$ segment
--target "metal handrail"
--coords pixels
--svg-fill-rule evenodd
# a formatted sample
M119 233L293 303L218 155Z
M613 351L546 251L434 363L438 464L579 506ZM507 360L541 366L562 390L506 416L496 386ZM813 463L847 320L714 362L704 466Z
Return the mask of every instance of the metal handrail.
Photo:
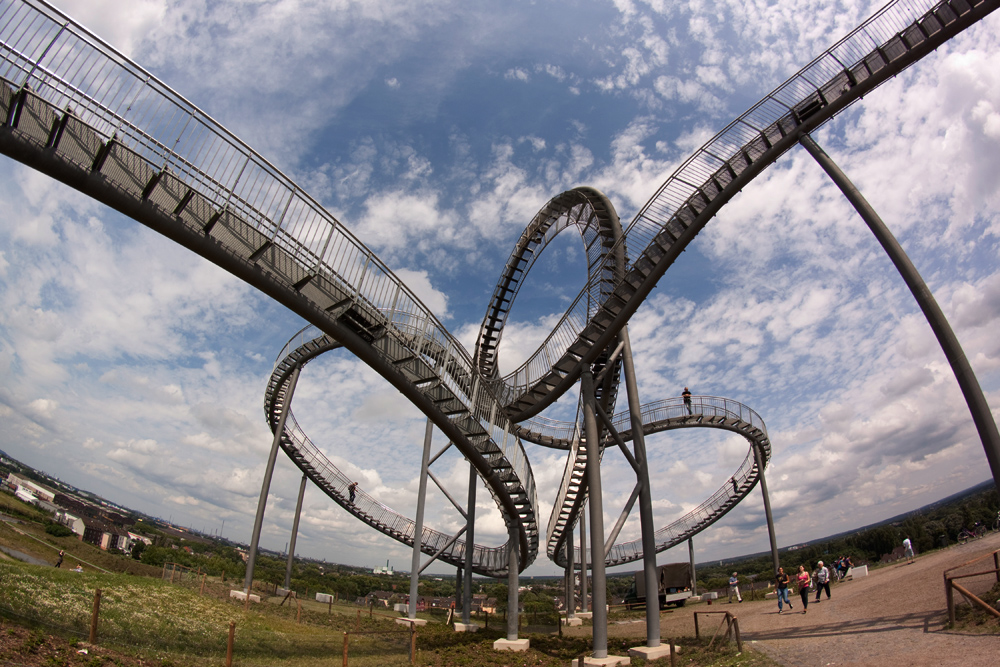
M489 386L482 384L474 399L469 395L477 373L469 353L407 286L331 214L267 160L161 81L44 0L0 0L0 79L10 81L21 95L28 95L77 118L100 137L108 153L120 149L137 158L136 169L171 175L204 199L221 215L234 215L309 274L323 277L353 300L354 306L419 356L422 349L433 347L423 358L453 394L468 407L470 419L463 427L477 433L484 430L492 441L480 444L483 449L497 450L516 476L515 487L487 484L493 494L523 494L527 505L520 520L531 543L537 499L531 469L520 442L510 434L510 426ZM529 563L535 554L522 554Z
M748 164L747 154L756 156L769 144L761 139L772 129L779 138L780 123L817 97L829 105L845 93L846 73L871 57L893 47L902 36L941 6L950 6L948 0L893 0L732 122L681 164L642 208L626 229L620 242L634 251L632 270L643 274L640 264L664 253L655 251L659 244L657 240L666 230L675 235L684 230L677 217L693 217L699 209L691 208L694 200L701 209L707 203L706 192L720 190L713 180L718 173L736 162ZM522 365L502 378L504 388L497 393L504 404L509 405L528 392L551 370L545 359L561 359L590 321L592 281L587 282L544 342ZM968 0L968 5L977 6L985 0ZM832 119L842 108L821 122Z
M656 551L660 552L678 544L708 527L726 513L754 488L758 477L752 447L760 447L764 466L770 461L771 448L763 419L754 410L736 400L713 396L691 396L691 415L681 397L668 398L643 405L640 410L644 432L648 434L679 428L702 427L720 428L737 432L750 442L752 448L732 477L707 500L677 520L655 532ZM583 479L583 471L586 465L585 450L575 445L569 454L557 499L550 517L547 533L547 551L549 558L561 565L565 565L565 552L561 547L564 534L577 519L572 507L582 507L577 498ZM642 559L643 555L641 539L613 545L605 559L606 565L611 566ZM612 417L612 423L624 441L632 439L629 411L623 411ZM581 563L580 548L575 546L575 563ZM593 554L588 550L588 562L592 562Z

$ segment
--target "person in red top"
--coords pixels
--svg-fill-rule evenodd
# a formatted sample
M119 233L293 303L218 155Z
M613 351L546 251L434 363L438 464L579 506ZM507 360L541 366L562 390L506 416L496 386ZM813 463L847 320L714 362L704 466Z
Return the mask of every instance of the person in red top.
M811 580L811 575L806 569L804 565L800 565L797 577L798 589L803 607L803 614L807 613L809 591Z

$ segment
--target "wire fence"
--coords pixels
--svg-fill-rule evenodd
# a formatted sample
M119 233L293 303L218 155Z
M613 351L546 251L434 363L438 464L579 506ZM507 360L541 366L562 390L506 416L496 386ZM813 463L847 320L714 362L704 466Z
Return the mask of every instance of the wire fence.
M0 593L0 617L20 625L68 638L73 642L84 641L112 648L125 648L159 654L169 653L173 659L196 658L224 661L228 667L241 661L270 657L277 659L298 658L325 659L335 655L338 663L368 665L394 665L413 664L419 629L415 626L404 628L395 623L396 617L358 610L357 617L338 615L325 619L319 614L307 614L306 623L302 623L301 606L295 615L302 625L299 632L274 630L267 627L267 619L259 613L243 614L237 621L200 623L195 618L194 628L188 619L160 624L148 623L143 620L158 611L137 603L122 614L119 591L111 588L89 591L93 602L89 610L78 604L67 604L60 614L55 614L44 605L19 604ZM165 568L167 582L172 573L175 586L190 588L205 580L188 567ZM271 605L265 615L280 620L283 615ZM175 632L164 631L170 625L182 626ZM191 617L197 617L200 610L192 608ZM206 594L216 596L219 590L209 590Z

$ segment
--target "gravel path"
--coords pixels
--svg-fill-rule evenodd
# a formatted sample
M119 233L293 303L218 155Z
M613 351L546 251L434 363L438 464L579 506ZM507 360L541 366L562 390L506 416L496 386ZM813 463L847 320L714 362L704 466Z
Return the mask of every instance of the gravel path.
M997 667L1000 663L1000 634L974 635L953 633L945 629L947 614L942 572L1000 548L1000 533L992 533L982 539L919 557L911 564L902 563L873 570L868 577L833 585L831 599L816 604L812 594L807 614L803 614L798 595L791 595L794 611L778 614L775 600L711 605L698 604L662 614L661 633L664 643L669 636L694 635L693 611L730 611L738 618L743 640L788 667L825 667L829 665L863 667L913 667L959 665L966 667ZM645 636L644 622L611 625L609 636ZM703 633L713 634L722 618L709 616L698 620ZM992 562L979 563L978 570L992 568ZM985 579L979 582L979 589L990 588Z

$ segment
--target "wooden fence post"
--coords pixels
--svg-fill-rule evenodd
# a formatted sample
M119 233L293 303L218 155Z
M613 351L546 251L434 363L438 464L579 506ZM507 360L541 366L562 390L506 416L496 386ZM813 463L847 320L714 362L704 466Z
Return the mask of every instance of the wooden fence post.
M416 623L410 623L410 665L415 664L416 652Z
M203 575L200 592L200 595L204 595L205 586L207 577L207 573L204 573Z
M356 631L360 631L361 615L361 611L359 608L357 611L356 627Z
M297 611L297 623L301 624L301 603L296 597Z
M995 551L993 554L993 558L996 571L996 578L997 582L1000 582L1000 551Z
M946 598L949 620L949 624L953 627L956 622L953 590L951 586L951 582L945 573L944 578L946 593Z
M227 645L226 667L232 667L234 647L235 627L235 621L230 621Z
M97 633L101 594L101 589L96 589L93 604L93 608L89 639L89 643L93 644L97 644Z
M668 641L670 649L670 661L671 667L676 667L676 661L675 646L673 641Z
M343 645L343 667L348 667L348 655L349 637L349 633L344 632Z

